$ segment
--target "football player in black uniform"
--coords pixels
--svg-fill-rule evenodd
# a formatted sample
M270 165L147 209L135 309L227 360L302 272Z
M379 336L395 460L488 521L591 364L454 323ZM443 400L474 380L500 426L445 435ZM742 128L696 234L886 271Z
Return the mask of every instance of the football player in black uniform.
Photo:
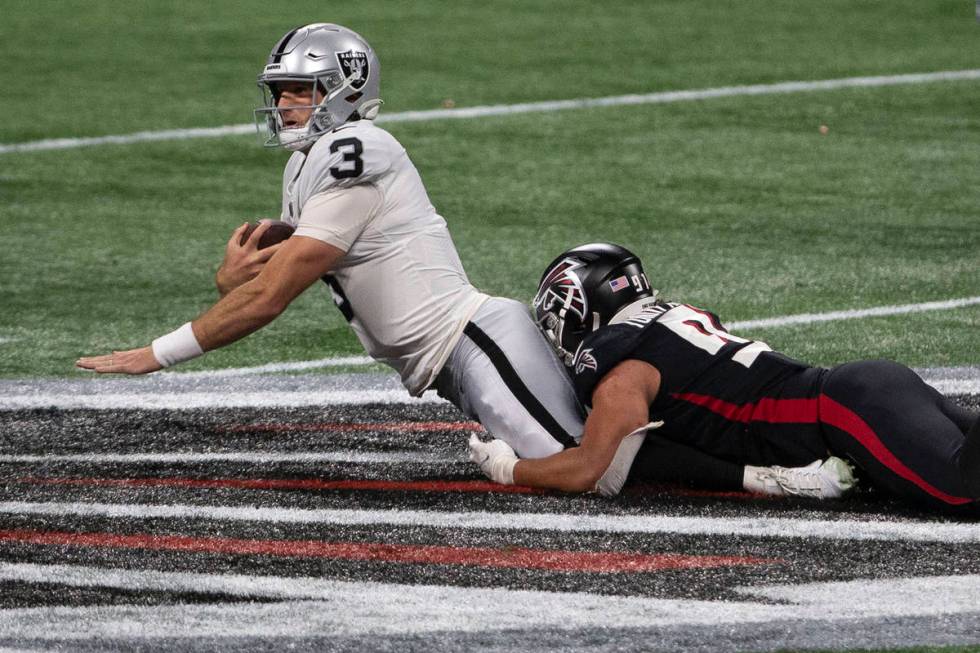
M574 248L561 255L545 270L534 304L538 324L570 369L581 401L591 408L581 445L541 460L517 460L497 443L471 443L471 456L493 480L571 491L590 491L615 455L621 441L655 427L657 435L682 441L721 459L751 465L802 465L830 454L851 460L874 486L910 502L948 509L976 503L980 496L980 416L953 403L923 381L909 368L890 361L859 361L827 369L807 365L770 350L766 344L729 334L715 314L692 306L658 300L636 255L617 245L595 244Z

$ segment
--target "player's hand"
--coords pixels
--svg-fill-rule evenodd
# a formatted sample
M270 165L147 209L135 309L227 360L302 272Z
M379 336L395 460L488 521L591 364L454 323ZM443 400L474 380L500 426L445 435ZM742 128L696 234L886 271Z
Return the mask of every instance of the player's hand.
M495 482L511 486L514 482L513 471L518 459L513 449L504 441L495 438L485 442L479 439L476 434L472 434L468 443L470 460L478 465L486 476Z
M216 275L216 284L222 296L257 276L261 271L265 264L281 247L281 243L260 249L258 245L263 233L270 228L272 221L261 221L259 225L244 244L240 244L240 240L246 231L249 223L245 223L234 231L227 243L224 259Z
M90 370L100 373L131 374L144 374L162 369L162 367L155 357L151 347L146 347L125 351L115 351L111 354L91 357L82 357L76 361L76 366L82 369Z

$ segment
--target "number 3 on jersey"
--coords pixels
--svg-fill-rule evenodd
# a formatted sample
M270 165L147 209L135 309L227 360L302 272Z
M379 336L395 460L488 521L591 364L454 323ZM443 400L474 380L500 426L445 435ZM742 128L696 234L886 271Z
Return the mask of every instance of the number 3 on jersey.
M331 143L329 150L332 154L339 152L343 153L342 166L328 168L330 173L335 179L342 179L358 177L363 173L363 161L360 156L363 152L363 145L359 139L351 137L336 140Z
M671 309L661 318L660 323L695 346L715 356L726 344L735 343L739 344L748 343L732 355L732 361L749 368L761 352L772 350L765 342L753 341L728 333L713 315L690 306L682 305Z

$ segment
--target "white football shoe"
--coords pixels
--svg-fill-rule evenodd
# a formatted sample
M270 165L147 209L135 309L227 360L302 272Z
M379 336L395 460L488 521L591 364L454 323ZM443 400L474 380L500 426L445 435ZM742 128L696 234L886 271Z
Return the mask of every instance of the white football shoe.
M852 465L839 458L832 456L823 461L817 460L804 467L758 467L746 466L744 486L747 490L775 496L797 496L824 499L837 499L843 497L855 487L857 483Z

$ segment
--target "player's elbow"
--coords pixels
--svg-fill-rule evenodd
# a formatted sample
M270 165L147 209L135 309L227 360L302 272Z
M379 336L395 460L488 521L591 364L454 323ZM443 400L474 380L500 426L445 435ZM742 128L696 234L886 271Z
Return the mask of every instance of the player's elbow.
M590 467L581 467L568 474L564 480L563 486L563 490L569 492L581 493L593 491L596 487L602 475L601 470L595 470Z

